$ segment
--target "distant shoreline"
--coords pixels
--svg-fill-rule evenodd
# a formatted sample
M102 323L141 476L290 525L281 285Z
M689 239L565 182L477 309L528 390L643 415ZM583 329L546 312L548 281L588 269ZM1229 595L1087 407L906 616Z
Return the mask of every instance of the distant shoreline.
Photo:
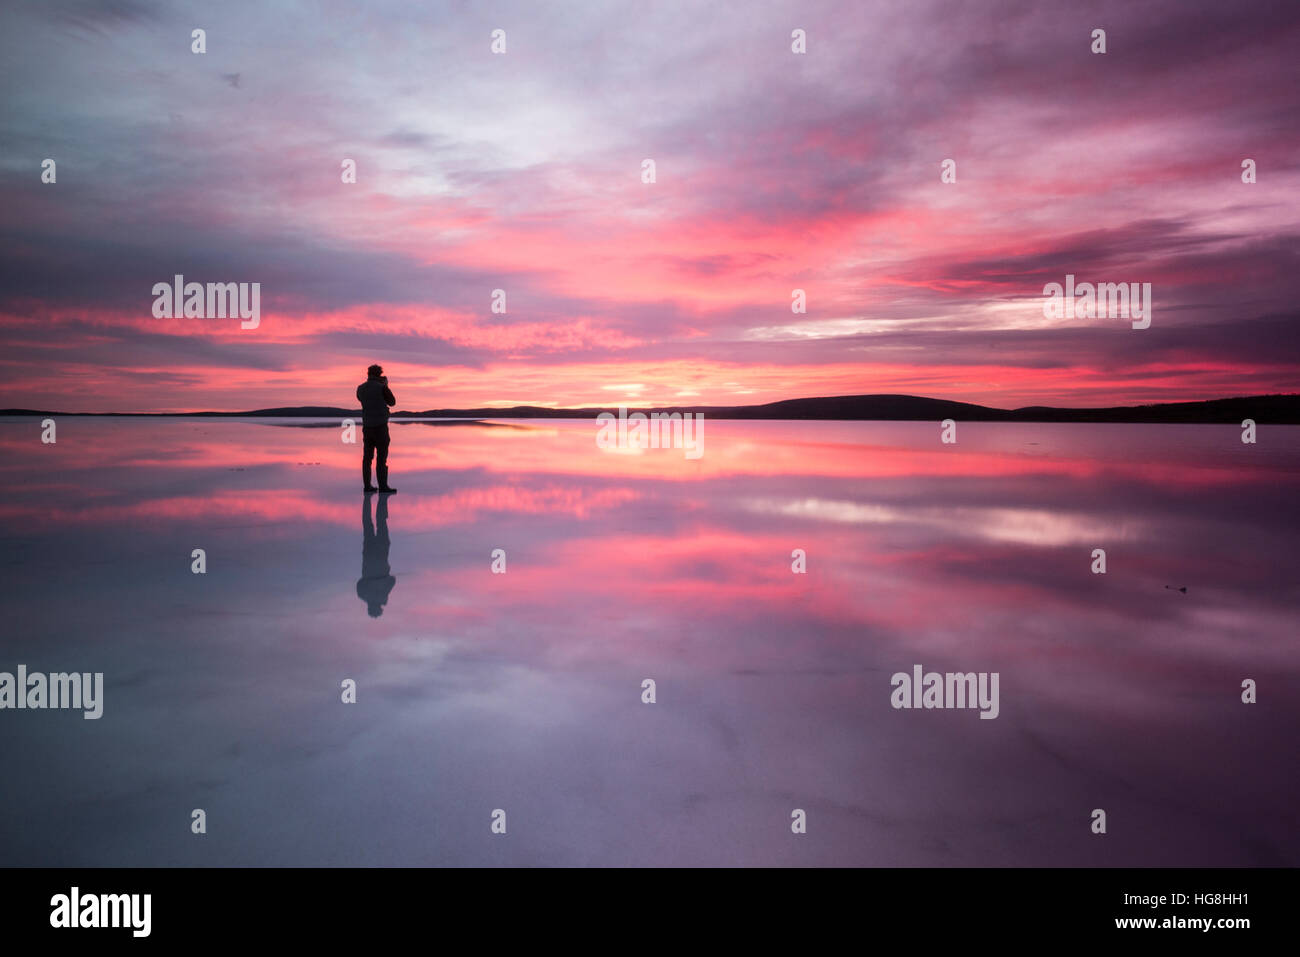
M1277 394L1198 401L1098 408L1066 408L1039 406L1005 410L968 403L905 395L864 395L795 399L751 406L714 406L628 407L628 412L697 413L713 419L799 421L938 421L946 418L969 422L1050 422L1235 424L1249 418L1260 424L1300 424L1300 394ZM61 416L170 418L280 418L361 419L361 410L338 407L301 406L234 412L208 411L180 413L63 412L22 409L0 409L0 416ZM392 412L391 419L592 419L604 412L618 415L618 406L569 409L519 406L504 408L446 409Z

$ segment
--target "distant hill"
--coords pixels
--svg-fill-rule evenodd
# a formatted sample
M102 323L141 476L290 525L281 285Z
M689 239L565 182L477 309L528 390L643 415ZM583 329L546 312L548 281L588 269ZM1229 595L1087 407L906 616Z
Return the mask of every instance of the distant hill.
M629 410L644 412L695 412L716 419L932 421L948 418L963 421L1185 423L1239 423L1246 418L1269 424L1300 424L1300 393L1229 398L1204 401L1077 409L1040 406L1003 410L969 403L906 395L880 394L792 399L752 406L677 406ZM392 419L427 418L517 419L540 418L592 418L603 412L618 413L618 407L561 409L517 405L509 408L441 409L393 412ZM184 416L361 419L361 410L336 407L303 406L254 410L242 412L196 412ZM0 410L2 416L111 415L115 413L64 413L18 409ZM171 415L160 413L121 413L136 417Z

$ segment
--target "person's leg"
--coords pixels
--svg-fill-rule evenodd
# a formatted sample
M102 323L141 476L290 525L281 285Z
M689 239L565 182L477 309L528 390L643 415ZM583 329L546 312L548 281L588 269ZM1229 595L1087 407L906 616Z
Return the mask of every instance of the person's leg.
M379 487L384 490L389 488L387 458L389 449L390 439L387 426L383 426L381 434L376 437L376 469Z
M372 487L371 478L371 460L375 453L376 449L373 433L370 428L363 427L363 458L362 467L364 488L368 489Z

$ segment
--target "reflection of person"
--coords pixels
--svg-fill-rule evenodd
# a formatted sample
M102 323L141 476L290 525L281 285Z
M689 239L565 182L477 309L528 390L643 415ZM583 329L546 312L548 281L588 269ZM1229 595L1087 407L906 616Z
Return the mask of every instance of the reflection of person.
M361 403L363 415L363 463L362 467L365 493L390 493L396 491L388 485L388 469L387 460L390 438L388 428L389 407L395 405L395 398L389 388L381 366L375 364L368 367L368 380L357 387L356 396ZM376 458L376 468L379 485L378 489L371 484L371 458Z
M388 515L388 498L380 498L374 516L378 524L377 532L370 514L370 500L367 496L363 501L363 547L362 574L356 585L357 594L367 605L368 614L375 619L380 616L397 579L390 573L389 556L390 542L387 523Z

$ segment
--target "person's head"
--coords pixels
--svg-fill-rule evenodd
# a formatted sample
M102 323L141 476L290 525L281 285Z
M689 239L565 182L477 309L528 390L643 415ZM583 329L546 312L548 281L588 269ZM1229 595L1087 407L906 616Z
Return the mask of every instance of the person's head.
M367 369L368 377L381 377L383 374L383 368L378 364L372 364Z

